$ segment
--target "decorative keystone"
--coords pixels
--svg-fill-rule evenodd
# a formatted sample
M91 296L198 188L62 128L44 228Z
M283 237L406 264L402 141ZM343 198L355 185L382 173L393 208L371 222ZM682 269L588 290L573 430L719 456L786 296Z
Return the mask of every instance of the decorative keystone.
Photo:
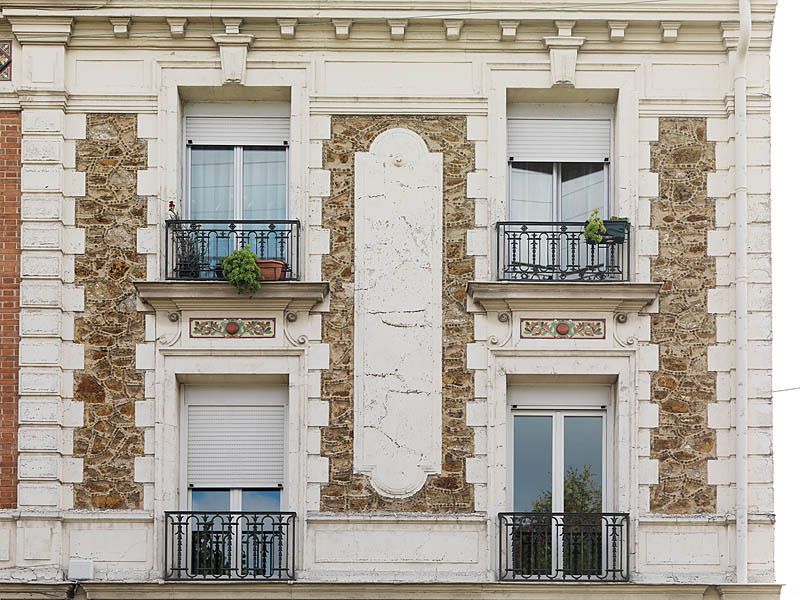
M222 66L223 84L243 84L245 79L247 51L252 43L254 36L240 33L241 19L223 19L226 33L213 36L214 41L218 44Z
M578 51L586 40L582 37L573 37L572 33L575 23L574 21L556 21L556 25L559 35L546 37L543 40L546 46L550 49L551 65L552 87L574 87L575 83Z

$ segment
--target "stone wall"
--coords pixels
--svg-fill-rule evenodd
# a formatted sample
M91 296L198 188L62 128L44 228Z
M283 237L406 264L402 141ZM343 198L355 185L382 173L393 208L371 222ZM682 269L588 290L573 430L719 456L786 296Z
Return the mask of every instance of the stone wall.
M0 432L0 509L15 508L17 504L18 372L20 297L20 230L21 226L20 203L21 135L21 112L0 112Z
M322 455L329 458L329 483L321 489L321 509L327 511L470 512L474 510L473 486L466 481L466 460L473 452L472 430L465 423L466 402L474 397L473 375L466 367L466 346L474 340L472 318L466 311L466 285L474 276L474 259L467 256L466 231L474 227L474 206L466 197L466 174L474 169L474 145L467 141L466 117L453 116L333 116L331 124L331 138L323 148L323 167L331 172L331 194L323 203L322 226L330 230L330 252L322 261L322 278L331 282L330 312L323 315L323 342L330 345L330 369L322 373L322 399L330 402L329 426L322 430ZM377 494L364 476L353 473L353 424L354 214L354 160L356 152L367 152L376 136L390 128L407 128L424 138L430 152L443 154L444 181L443 240L443 308L442 475L430 476L422 489L408 499L390 499Z
M652 457L659 461L659 483L651 489L651 512L674 514L710 513L716 512L716 489L707 482L707 462L715 457L716 441L714 431L708 427L708 405L716 400L716 374L708 370L708 348L716 343L716 324L714 315L708 313L707 294L716 284L715 261L707 253L707 233L714 228L715 204L708 198L707 175L716 168L714 144L707 141L706 119L698 118L661 118L659 125L659 141L652 144L652 170L659 174L660 190L658 199L651 206L652 226L659 232L659 255L652 260L651 279L664 283L659 297L659 314L652 316L652 342L659 345L659 371L652 377L652 398L659 406L659 426L652 434Z
M85 344L85 366L75 377L75 399L84 403L84 427L74 430L74 455L84 459L84 481L74 487L76 508L133 509L142 507L143 485L134 482L134 458L143 454L143 437L134 420L135 401L144 399L144 376L135 370L136 344L144 341L144 323L142 315L136 311L136 297L133 281L146 279L146 260L136 250L137 228L146 227L146 201L137 195L137 171L147 167L147 145L137 138L137 117L129 114L89 114L86 125L86 139L77 144L77 169L86 173L86 195L76 203L76 226L84 228L86 235L85 254L76 258L76 284L85 289L85 312L75 320L75 342Z

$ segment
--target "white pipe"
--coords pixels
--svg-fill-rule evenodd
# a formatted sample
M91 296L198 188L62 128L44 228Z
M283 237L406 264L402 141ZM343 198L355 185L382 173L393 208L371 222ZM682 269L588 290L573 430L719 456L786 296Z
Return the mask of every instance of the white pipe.
M740 23L738 44L736 49L734 82L735 90L735 217L736 221L735 236L735 259L736 287L735 313L736 317L736 358L735 362L736 422L736 574L738 583L747 583L748 577L748 343L748 180L747 173L748 169L747 84L747 57L751 41L752 23L750 0L739 0L739 17Z

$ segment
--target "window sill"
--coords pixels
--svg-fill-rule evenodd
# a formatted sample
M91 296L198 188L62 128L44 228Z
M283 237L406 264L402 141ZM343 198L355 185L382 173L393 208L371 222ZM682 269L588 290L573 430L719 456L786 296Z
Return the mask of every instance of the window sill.
M596 283L574 282L553 283L547 282L469 282L468 287L468 294L481 312L501 312L523 310L576 310L606 312L639 312L655 301L661 288L662 283Z
M264 283L258 291L251 296L241 295L226 281L161 281L159 282L139 282L135 283L139 298L144 302L159 311L225 309L240 309L289 310L308 311L324 300L329 290L329 282L308 282L286 281Z

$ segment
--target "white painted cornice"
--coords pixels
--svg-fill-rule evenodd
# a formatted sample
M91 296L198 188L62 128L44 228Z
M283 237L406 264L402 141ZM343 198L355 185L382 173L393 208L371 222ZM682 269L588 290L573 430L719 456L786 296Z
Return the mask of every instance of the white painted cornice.
M468 293L477 306L488 312L500 312L524 310L579 310L605 312L639 312L655 300L661 287L661 283L590 283L572 282L566 283L512 282L469 282Z
M137 282L135 285L140 299L157 310L173 311L178 310L283 310L292 309L306 312L322 301L328 292L329 286L328 282L273 282L262 284L261 289L251 296L241 295L227 282L192 282L171 281L167 282Z

